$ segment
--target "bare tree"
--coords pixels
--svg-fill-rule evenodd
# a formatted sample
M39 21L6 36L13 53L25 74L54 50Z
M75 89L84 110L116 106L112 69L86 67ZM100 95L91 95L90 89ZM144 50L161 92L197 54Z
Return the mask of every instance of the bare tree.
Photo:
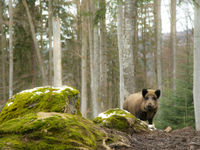
M119 87L120 86L119 90L120 94L120 104L119 102L120 106L118 106L122 109L123 104L124 100L124 83L123 68L123 61L122 57L123 53L123 11L122 0L119 0L118 3L117 19L117 27L118 43L118 47L119 57L119 61L120 77L120 83Z
M52 64L53 60L52 59L53 55L52 54L53 49L52 46L52 0L49 0L48 3L48 26L49 32L48 30L49 36L49 84L52 85L52 76L53 78Z
M108 97L108 89L107 91L108 86L107 79L108 81L107 68L108 70L107 63L107 55L106 32L106 22L105 24L106 18L106 1L104 0L100 0L100 8L102 12L102 19L100 21L100 86L100 91L101 107L101 111L105 111L105 109L107 109L109 104Z
M173 58L172 63L172 69L173 67L172 76L172 86L173 90L176 90L176 82L175 84L176 78L176 0L171 0L171 33L170 37L171 47L172 53L170 54L174 55L170 58Z
M43 85L46 85L47 83L47 79L45 73L45 69L42 57L41 56L38 44L36 37L35 29L34 26L31 15L30 14L30 13L26 0L22 0L24 7L25 7L28 19L31 31L34 44L38 60L39 66L41 73L42 77Z
M141 28L142 32L142 40L143 38L142 42L143 48L142 47L142 52L143 68L143 78L144 82L143 87L147 87L147 44L146 44L148 39L147 38L146 30L147 28L147 16L146 18L147 13L147 9L145 5L142 7L142 12L144 12L145 17L142 17L142 30Z
M134 21L135 3L137 1L133 0L126 0L125 3L125 12L124 34L124 45L122 57L123 61L123 65L124 81L124 94L126 98L130 93L133 93L135 89L134 76L134 70L133 49L134 31L134 27L133 25Z
M9 99L13 94L13 11L12 0L9 0Z
M3 24L3 11L2 2L0 2L0 36L1 34L0 38L1 36L0 41L0 49L2 53L1 55L2 55L1 59L2 59L1 63L2 65L2 78L3 94L3 100L6 101L6 74L5 67L6 69L5 64L6 64L5 60L6 62L5 55L5 50L4 52L5 45L6 41L5 43L5 38Z
M99 83L98 78L99 80L98 67L99 67L98 60L97 60L99 56L98 54L99 50L99 43L98 45L99 40L98 29L98 25L94 25L93 19L94 21L94 16L90 14L88 26L89 33L90 55L90 69L91 83L90 87L91 91L91 100L93 115L93 117L95 117L97 116L99 112L98 95L98 91ZM90 13L91 11L93 15L96 10L97 10L97 3L96 3L92 0L90 0Z
M161 26L161 0L155 0L154 3L155 20L155 25L156 39L155 37L156 41L156 61L157 65L156 63L157 77L157 87L160 89L162 89L162 63L161 59L162 55L162 36L161 29L162 31Z
M54 17L53 20L53 56L54 72L54 86L62 86L62 71L61 54L61 46L60 33L61 35L60 26L60 18L56 17Z
M87 24L87 19L86 17L82 15L82 30L83 28L82 33L82 49L81 56L82 54L81 63L81 111L83 116L86 116L87 110L88 99L87 92L87 78L88 80L87 75L87 54L88 46L87 42L88 44L87 37L88 39L87 33L88 33L87 29L88 31ZM82 0L81 9L82 12L86 12L87 10L87 0Z
M200 47L200 18L200 0L197 0L198 5L195 5L194 25L194 69L193 90L194 103L195 115L195 120L196 130L200 131L200 66Z

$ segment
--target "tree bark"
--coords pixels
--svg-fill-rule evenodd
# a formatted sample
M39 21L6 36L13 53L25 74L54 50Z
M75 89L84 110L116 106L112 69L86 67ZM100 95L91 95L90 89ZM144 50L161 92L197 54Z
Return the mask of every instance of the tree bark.
M9 0L9 97L10 99L13 94L13 28L12 30L13 26L13 11L12 0Z
M200 0L197 0L198 5L195 5L194 25L194 69L193 90L194 103L195 115L195 122L196 130L199 131L200 131L200 66L200 47L200 18Z
M162 54L162 34L161 29L162 31L161 26L161 0L155 0L154 3L155 20L155 31L156 37L155 35L156 45L156 61L157 65L156 63L157 77L156 75L157 79L156 79L157 81L157 87L162 90L162 58L161 60Z
M139 84L137 83L141 81L136 80L138 79L139 71L139 63L138 59L139 61L138 55L139 57L138 52L138 44L139 46L138 41L139 41L138 36L139 38L138 33L138 25L139 27L138 23L139 25L138 21L139 17L138 12L139 14L138 10L138 8L137 6L135 12L136 14L134 18L134 47L133 52L134 66L134 70L135 80L134 78L135 86L135 90L138 90L139 88Z
M86 117L87 113L87 106L88 102L87 89L87 58L88 43L87 39L88 35L87 37L88 30L87 27L87 21L86 17L82 15L82 43L81 56L82 54L81 63L81 109L82 115ZM82 0L81 8L82 12L87 12L87 0Z
M108 95L108 86L107 77L108 79L107 71L108 67L107 66L107 46L106 41L107 43L106 36L106 22L105 24L106 18L106 4L105 0L100 0L100 8L103 13L102 14L102 20L100 22L100 86L99 84L100 89L100 93L101 107L101 111L106 111L104 110L108 109L109 104Z
M171 37L170 35L171 47L172 53L170 54L174 55L170 58L173 58L172 63L172 69L173 67L172 76L172 86L173 90L176 90L176 0L171 0Z
M143 68L144 66L143 71L143 81L144 79L143 87L145 87L146 89L147 85L147 59L146 54L147 56L146 52L147 54L146 49L147 49L146 46L146 40L147 42L146 37L147 39L146 35L147 37L146 32L146 23L147 25L146 21L146 17L144 17L143 16L142 22L143 20L142 33L142 39L143 49L142 51L143 57L142 61L143 59ZM146 9L148 9L144 6L146 5L143 5L143 9L142 7L145 16L147 15Z
M42 11L43 13L42 6L43 8L42 4L42 0L40 0L40 9L39 7L40 11L39 9L40 21L39 19L40 27L40 40L39 45L40 43L40 49L43 50L43 22Z
M79 90L81 87L81 64L80 66L81 62L81 58L79 57L81 52L81 12L80 5L81 7L80 0L76 0L77 16L77 22L76 20L77 26L77 30L76 35L77 33L76 48L76 55L74 56L75 58L76 63L77 65L78 63L78 68L76 64L75 68L74 71L75 77L74 77L76 81L76 86ZM78 53L78 58L77 56Z
M41 56L37 40L36 39L36 35L34 26L31 15L30 14L30 13L26 0L22 0L24 7L25 7L28 19L31 31L34 44L36 52L39 65L40 70L41 72L43 85L46 85L47 83L47 79L46 77L44 64Z
M3 92L3 99L5 103L6 101L6 72L5 70L6 66L5 68L6 61L5 63L6 59L5 61L5 55L4 48L5 38L3 37L3 33L1 39L1 44L2 58L1 65L2 63L2 78Z
M89 18L89 24L88 28L89 32L89 36L90 52L90 69L91 83L90 87L91 91L91 101L93 113L93 117L95 117L97 116L99 112L98 95L98 86L99 88L98 73L97 69L98 67L97 58L99 57L98 54L99 48L98 39L98 25L94 25L93 21L94 17L92 14ZM95 13L96 9L96 3L91 0L90 1L90 11L93 15Z
M126 97L135 91L134 75L134 71L133 48L134 30L133 22L134 22L135 3L135 0L126 0L125 3L125 19L124 41L124 45L122 57L123 61L123 65L124 81L124 93L125 97Z
M122 59L123 51L123 11L122 0L119 0L118 3L119 3L118 7L117 16L117 28L118 44L118 48L119 58L119 62L120 78L120 86L119 90L120 94L120 100L119 105L120 109L122 109L124 100L124 83L123 68L123 57Z
M2 2L0 2L0 34L1 34L0 38L1 36L0 40L1 44L0 45L0 49L2 52L1 57L2 61L1 59L2 69L2 78L3 98L4 102L6 102L6 73L5 68L6 68L5 66L6 62L4 61L6 61L5 57L5 53L4 51L6 40L5 42L5 37L3 25L3 11L2 13L3 7Z
M48 23L49 31L48 29L49 39L49 84L52 85L52 81L53 73L52 68L53 64L52 66L53 59L51 58L53 58L52 51L53 53L52 42L52 0L49 0L48 3Z
M62 57L61 52L61 44L60 33L61 35L60 26L60 18L56 17L54 17L53 20L53 53L54 75L54 86L62 86L62 66L61 59L62 61L61 55Z

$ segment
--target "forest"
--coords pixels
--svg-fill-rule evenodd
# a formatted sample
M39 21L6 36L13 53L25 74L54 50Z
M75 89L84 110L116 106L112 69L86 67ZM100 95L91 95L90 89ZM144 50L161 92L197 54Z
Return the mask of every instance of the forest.
M154 122L157 129L164 129L170 125L173 129L178 129L190 126L200 130L200 61L200 0L108 0L0 0L0 7L0 108L2 109L10 97L23 90L50 85L55 87L65 85L73 87L80 91L80 107L82 115L88 118L94 118L100 113L112 108L122 108L123 102L130 94L140 91L144 88L155 89L161 89L161 97L159 100L159 109Z

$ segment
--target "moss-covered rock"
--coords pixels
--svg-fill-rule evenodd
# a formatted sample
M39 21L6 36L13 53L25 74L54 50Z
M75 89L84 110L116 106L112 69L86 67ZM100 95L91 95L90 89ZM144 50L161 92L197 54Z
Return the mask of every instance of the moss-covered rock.
M114 129L125 132L132 134L132 133L149 132L148 127L147 125L142 122L130 113L124 110L118 109L120 108L114 108L116 109L111 109L107 111L100 114L99 115L99 116L94 119L93 122L102 126L105 127L109 128Z
M18 149L37 150L37 149L44 150L52 149L65 150L91 150L100 149L98 150L110 149L116 147L130 147L127 136L123 133L118 131L100 127L93 122L85 118L80 115L80 106L78 98L79 92L78 90L65 86L61 88L47 87L41 87L23 91L13 96L7 103L3 109L0 113L0 149L9 149L14 150ZM117 132L114 135L113 132ZM122 122L117 122L120 124Z
M5 122L0 125L0 149L29 149L31 150L42 149L46 150L51 149L65 150L68 149L72 150L77 149L77 150L82 149L92 150L99 149L106 149L107 143L111 143L115 142L119 140L118 136L114 136L110 137L105 131L91 121L88 120L80 116L62 113L48 112L41 112L37 113L30 113L22 117L19 117L15 119L11 119Z
M17 94L16 94L9 99L7 103L3 109L0 113L0 123L1 123L10 119L19 117L29 113L46 112L58 112L74 114L81 114L80 111L80 107L79 100L78 95L79 97L79 91L73 88L66 86L65 86L58 88L48 86L46 87L40 87L28 90L23 91Z

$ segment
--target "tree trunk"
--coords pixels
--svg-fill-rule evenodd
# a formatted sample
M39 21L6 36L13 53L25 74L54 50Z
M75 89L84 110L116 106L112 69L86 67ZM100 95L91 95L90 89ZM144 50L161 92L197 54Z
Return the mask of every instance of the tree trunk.
M123 1L119 0L119 2L117 14L117 28L118 44L119 59L119 63L120 77L120 86L119 90L120 94L120 100L119 105L120 109L122 109L124 100L124 83L123 68L123 57L122 59L123 51L123 9L122 2Z
M125 3L125 21L124 41L124 45L122 57L123 61L123 65L124 81L124 94L126 98L129 94L134 92L135 90L134 75L134 71L133 48L134 30L133 22L134 22L135 3L135 0L126 0Z
M87 32L88 34L87 27L87 21L86 17L82 15L82 49L81 56L82 54L81 63L81 109L82 115L86 117L87 113L87 105L88 101L87 90L87 78L88 80L87 75L87 51L88 47L87 40ZM81 8L82 12L87 12L87 0L82 0Z
M3 92L3 99L5 103L6 101L6 74L5 67L6 69L5 64L6 64L5 60L6 62L5 56L4 47L5 39L3 35L3 33L1 38L1 42L0 46L1 44L2 58L2 63L1 61L2 67L2 78Z
M138 13L138 7L136 7L136 11L135 9L136 14L134 18L134 45L133 52L134 66L134 70L135 80L134 78L135 86L135 87L136 92L139 88L138 80L136 79L138 79L139 71L139 65L138 61L139 63L138 59L139 61L138 54L138 44L139 46L138 41L139 41L138 38L138 25L139 27L138 23L138 19L139 19L138 15L139 11Z
M37 60L36 56L36 52L34 50L32 57L32 88L36 87L37 83L36 79L37 81L37 69L36 58ZM34 48L34 44L32 44L33 50Z
M196 130L199 131L200 131L200 66L200 47L200 18L200 0L197 0L198 5L195 5L194 25L194 69L193 90L194 100L195 118L195 122Z
M81 51L81 19L80 0L75 0L76 4L76 10L77 8L76 14L77 12L76 27L77 25L76 29L77 27L76 34L77 35L76 42L76 49L74 57L75 61L75 65L73 70L74 72L74 80L76 81L75 84L75 88L76 86L78 90L79 89L81 88L81 64L80 66L81 62L81 58L79 57L81 54L80 55Z
M98 30L98 26L95 26L94 29L93 37L94 41L94 50L93 57L94 55L93 60L93 69L94 75L93 73L94 79L94 93L93 108L93 117L96 117L98 115L99 111L98 97L99 97L98 93L99 89L99 69L98 71L99 65L99 39Z
M40 21L39 19L40 26L39 24L40 28L40 32L39 30L40 34L40 40L39 45L40 43L40 49L43 50L43 23L42 10L43 12L42 7L43 7L42 4L42 0L40 0L40 9L39 7L40 11L39 9ZM34 24L34 23L33 22L33 24Z
M146 34L146 23L147 25L146 21L146 17L144 17L143 17L142 21L143 19L142 34L142 39L143 49L142 51L143 57L142 61L143 59L143 68L144 66L143 71L143 78L144 82L143 87L145 87L146 89L147 85L147 59L146 54L147 56L146 52L147 54L146 49L146 40L147 42L146 38L148 38ZM147 9L145 6L145 4L142 9L144 9L143 11L145 16L147 15L146 9Z
M29 23L31 31L34 44L38 60L39 66L41 73L42 77L43 85L46 85L47 83L47 78L46 78L44 65L40 52L38 44L36 37L35 29L34 26L30 13L26 0L22 0L24 7L25 7L28 18Z
M100 89L100 93L101 107L101 111L106 111L104 110L108 109L109 104L108 95L108 88L107 77L108 79L107 72L107 68L108 70L107 63L107 46L106 41L107 43L106 36L106 25L105 21L106 15L106 4L105 0L100 0L100 8L103 13L102 16L102 20L100 22L100 86L99 84Z
M52 85L52 81L53 73L52 68L53 64L52 66L53 58L52 60L53 55L52 54L53 50L52 45L52 0L49 0L48 3L48 23L49 31L48 29L49 39L49 84Z
M93 117L95 117L97 116L99 112L98 95L98 88L99 84L98 79L98 70L97 72L98 65L97 61L99 48L98 43L98 25L92 25L94 24L93 22L94 16L90 16L89 19L89 35L90 53L90 65L91 87L90 85L91 93L91 101L93 113ZM90 13L91 11L93 15L96 10L96 3L91 0L90 1Z
M62 66L61 59L62 61L61 55L62 57L61 52L61 44L60 33L61 35L60 26L60 18L56 17L57 18L53 18L53 56L54 72L54 86L62 86Z
M162 36L161 29L162 31L161 26L161 0L155 0L154 5L155 21L155 31L156 37L155 35L156 45L156 63L158 63L154 65L156 65L157 74L156 78L157 76L156 82L157 80L157 87L160 89L162 89L162 63L161 65L162 58L161 60L162 54Z
M0 34L1 34L0 38L1 36L0 41L0 49L2 53L1 55L2 55L1 57L2 61L1 59L2 69L2 78L3 98L4 102L6 102L6 74L5 67L6 69L5 64L6 64L5 60L6 62L4 49L5 47L5 43L6 43L4 31L3 26L3 14L2 10L3 10L2 2L0 2Z
M172 86L173 90L176 90L176 0L171 0L171 35L170 40L171 38L170 42L171 40L171 47L172 53L170 54L174 55L170 58L173 58L172 63L172 69L173 67L172 76Z
M13 24L13 11L12 0L9 0L9 97L10 99L13 94L13 28L12 30Z

